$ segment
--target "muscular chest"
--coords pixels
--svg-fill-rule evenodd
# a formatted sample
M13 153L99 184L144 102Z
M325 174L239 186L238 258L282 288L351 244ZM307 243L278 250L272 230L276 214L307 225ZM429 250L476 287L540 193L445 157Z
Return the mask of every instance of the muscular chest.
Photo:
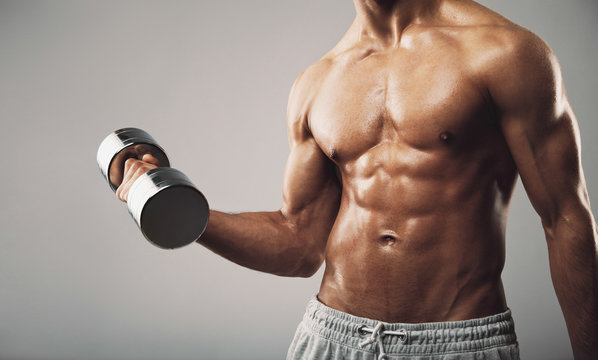
M455 57L443 58L439 56L427 57L423 54L398 52L382 55L372 55L359 61L349 61L334 67L323 81L310 112L310 127L315 138L321 147L333 160L348 161L357 157L380 143L388 141L407 148L425 150L445 146L450 142L463 142L488 127L487 103L465 67L459 65Z

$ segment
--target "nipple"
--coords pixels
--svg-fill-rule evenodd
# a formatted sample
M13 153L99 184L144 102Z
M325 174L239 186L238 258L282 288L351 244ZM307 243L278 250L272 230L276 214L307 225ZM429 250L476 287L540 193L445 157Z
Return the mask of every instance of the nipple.
M334 161L338 160L338 153L336 149L334 148L330 150L329 155L330 159Z
M452 133L448 132L442 132L441 134L440 132L439 138L442 142L447 143L447 144L453 141L454 137L454 136Z

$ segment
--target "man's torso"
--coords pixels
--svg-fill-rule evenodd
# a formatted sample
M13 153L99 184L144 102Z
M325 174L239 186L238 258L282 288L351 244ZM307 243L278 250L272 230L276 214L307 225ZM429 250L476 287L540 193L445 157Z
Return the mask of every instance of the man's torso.
M383 47L367 39L352 42L350 33L326 56L307 70L305 76L312 78L307 122L310 132L323 152L336 165L342 188L341 205L327 244L325 273L319 295L320 300L328 306L356 315L391 322L423 322L458 320L486 316L504 311L506 307L500 276L504 262L504 237L507 209L516 178L516 169L500 129L498 112L484 81L490 63L503 44L503 34L515 26L503 19L478 7L470 9L464 6L461 20L446 21L437 26L415 25L404 31L401 41L395 46Z

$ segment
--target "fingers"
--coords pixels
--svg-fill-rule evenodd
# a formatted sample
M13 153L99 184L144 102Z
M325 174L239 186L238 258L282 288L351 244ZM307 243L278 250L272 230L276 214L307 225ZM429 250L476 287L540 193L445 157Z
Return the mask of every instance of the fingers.
M117 189L116 194L120 201L126 202L128 195L130 189L135 181L142 175L151 169L158 167L152 163L146 162L132 158L130 158L125 161L124 173L123 176L123 180L121 184ZM156 159L152 157L154 160Z
M122 201L126 202L128 190L132 184L131 184L130 180L133 175L132 168L138 160L132 158L128 158L125 162L124 166L123 179L121 183L116 192L117 197Z

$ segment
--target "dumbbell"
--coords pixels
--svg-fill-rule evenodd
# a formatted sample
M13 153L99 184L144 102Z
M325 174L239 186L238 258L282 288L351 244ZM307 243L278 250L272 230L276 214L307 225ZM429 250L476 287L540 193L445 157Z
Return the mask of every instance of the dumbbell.
M159 161L160 167L148 171L135 181L128 192L127 201L128 210L146 239L153 244L164 249L172 249L181 247L194 242L201 236L207 226L209 215L209 206L205 197L193 184L185 174L178 170L171 168L166 154L154 138L146 132L137 128L123 128L108 135L100 144L97 154L97 161L101 172L107 181L114 193L122 181L124 171L125 161L130 158L142 159L143 155L150 154Z

